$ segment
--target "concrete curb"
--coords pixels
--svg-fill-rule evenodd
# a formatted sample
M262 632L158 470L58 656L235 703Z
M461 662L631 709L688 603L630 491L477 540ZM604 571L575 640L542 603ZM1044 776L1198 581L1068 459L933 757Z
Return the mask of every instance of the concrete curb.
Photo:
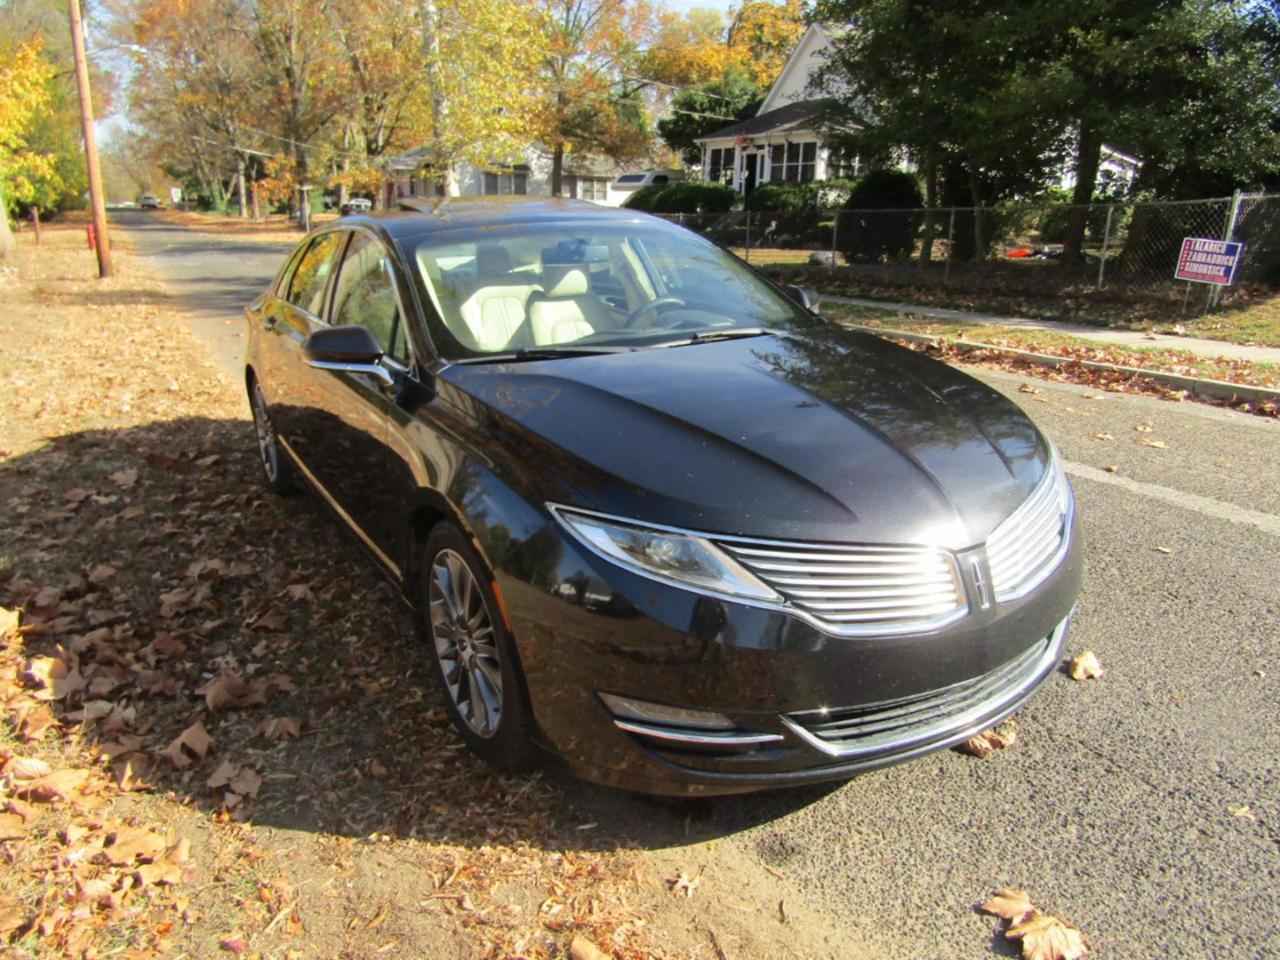
M1019 349L959 339L953 339L846 322L848 328L881 336L921 344L945 340L964 350L981 350L1018 358L1041 365L1055 367L1075 365L1094 370L1120 373L1129 376L1140 376L1173 389L1186 391L1191 394L1231 402L1261 403L1266 402L1280 404L1280 389L1274 389L1192 377L1109 363L1048 355Z

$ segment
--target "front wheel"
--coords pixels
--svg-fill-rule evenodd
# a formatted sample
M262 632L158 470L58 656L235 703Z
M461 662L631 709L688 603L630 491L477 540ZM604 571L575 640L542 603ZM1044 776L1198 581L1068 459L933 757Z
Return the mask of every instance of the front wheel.
M530 766L536 758L513 642L502 619L497 599L483 560L460 530L444 521L431 532L424 549L420 598L431 654L453 724L470 747L495 766L518 770Z
M293 466L280 447L274 427L271 421L265 395L255 376L250 387L250 399L255 432L265 484L274 493L284 496L296 493L299 489L293 470Z

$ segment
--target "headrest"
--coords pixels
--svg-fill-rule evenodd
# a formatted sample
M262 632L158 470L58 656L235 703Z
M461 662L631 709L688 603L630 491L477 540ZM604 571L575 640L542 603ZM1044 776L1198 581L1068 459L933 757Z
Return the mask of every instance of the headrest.
M481 244L476 247L476 271L478 276L491 276L504 274L511 271L511 262L509 253L505 247L499 244Z
M546 264L543 269L542 284L546 296L550 298L563 298L581 296L587 294L589 290L588 277L583 265L560 265Z

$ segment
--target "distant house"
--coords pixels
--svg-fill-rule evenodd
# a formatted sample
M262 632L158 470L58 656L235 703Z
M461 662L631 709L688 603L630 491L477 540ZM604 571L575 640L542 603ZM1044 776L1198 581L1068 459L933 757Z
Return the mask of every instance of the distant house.
M522 160L509 166L485 168L467 164L453 172L451 195L551 195L552 152L534 145L525 150ZM592 201L609 206L619 206L629 193L612 188L618 169L612 162L587 158L577 158L564 164L561 196ZM439 196L439 188L430 177L427 148L417 148L387 159L384 164L386 175L383 188L383 202L390 208L398 199Z
M695 139L702 146L702 180L730 185L740 193L749 194L757 184L773 181L809 182L819 180L856 177L865 171L866 162L855 153L845 153L828 146L817 128L817 117L830 102L827 96L835 91L818 89L814 78L833 45L833 27L814 23L806 29L755 116ZM1119 183L1131 186L1142 164L1139 159L1104 145L1098 180L1100 186ZM1074 183L1074 174L1068 167L1059 173L1060 186L1069 189ZM850 131L860 127L850 120Z
M816 24L807 28L755 116L695 139L702 146L702 179L726 184L747 195L757 184L773 181L803 182L857 176L864 168L857 155L846 156L830 149L816 129L816 118L830 101L812 96L811 81L817 69L824 63L823 54L832 47L832 35L828 27Z

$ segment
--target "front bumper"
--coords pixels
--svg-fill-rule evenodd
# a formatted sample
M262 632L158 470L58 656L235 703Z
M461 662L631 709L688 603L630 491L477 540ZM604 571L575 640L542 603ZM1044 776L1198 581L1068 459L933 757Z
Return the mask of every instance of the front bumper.
M679 795L725 794L837 779L915 757L962 741L1009 715L1030 697L1060 661L1067 625L1081 581L1081 558L1074 519L1064 560L1030 595L970 612L959 621L925 634L882 637L836 637L793 615L702 596L633 575L588 553L560 534L555 567L533 577L518 553L499 566L498 577L515 636L535 720L545 743L584 779L643 792ZM681 738L661 735L611 715L600 694L723 714L736 725L724 736Z

